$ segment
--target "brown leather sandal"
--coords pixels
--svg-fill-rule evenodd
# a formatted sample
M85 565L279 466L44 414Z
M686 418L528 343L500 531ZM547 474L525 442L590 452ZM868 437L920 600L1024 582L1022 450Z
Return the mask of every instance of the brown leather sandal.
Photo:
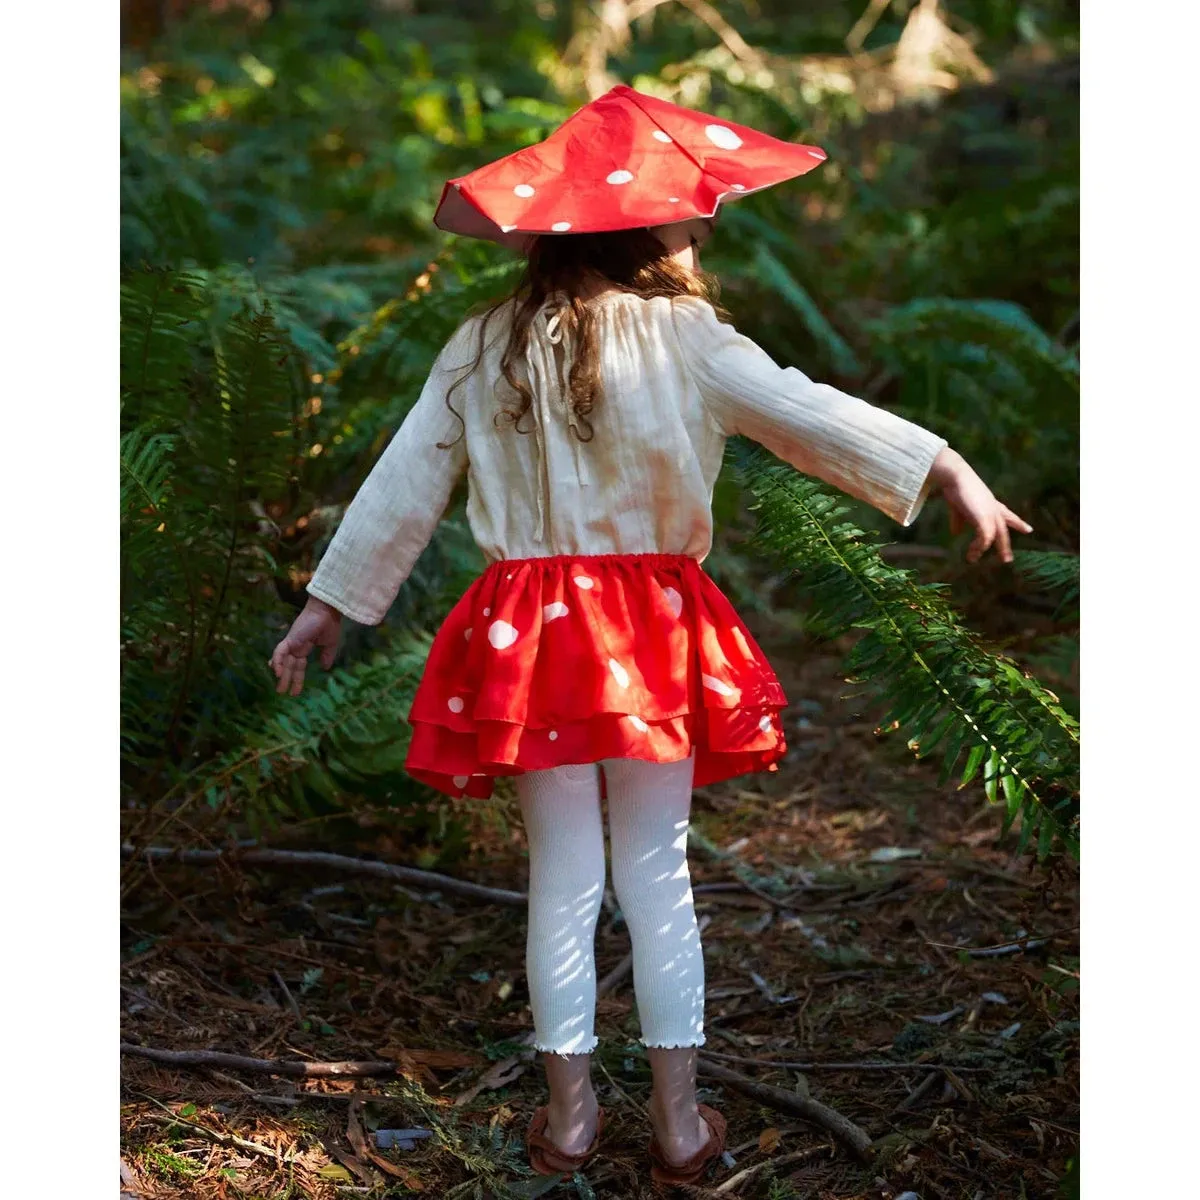
M724 1153L726 1145L726 1120L721 1113L707 1105L699 1104L699 1114L708 1125L712 1135L708 1142L689 1159L682 1164L672 1164L665 1157L655 1134L651 1135L649 1152L652 1163L651 1174L653 1182L669 1185L688 1185L698 1183L710 1164Z
M530 1165L538 1174L545 1175L573 1174L595 1155L598 1148L604 1123L605 1115L603 1108L598 1109L596 1132L591 1144L585 1151L574 1155L566 1154L552 1143L545 1135L548 1118L548 1106L542 1106L536 1109L526 1134L526 1144Z

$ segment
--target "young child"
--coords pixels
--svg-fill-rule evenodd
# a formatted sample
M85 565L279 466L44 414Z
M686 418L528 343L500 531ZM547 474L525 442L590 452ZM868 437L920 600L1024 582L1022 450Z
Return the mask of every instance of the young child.
M779 714L787 701L771 666L730 603L700 567L712 544L711 496L728 436L744 433L795 466L909 524L937 488L956 522L974 526L971 561L993 545L1010 562L1010 529L1030 532L941 437L784 367L723 320L699 258L723 201L804 173L825 155L619 87L581 110L546 140L446 185L436 219L440 227L510 245L528 256L526 275L511 298L464 323L439 355L419 399L354 499L308 587L310 599L271 659L282 693L299 694L311 648L331 667L343 618L380 623L466 473L469 526L490 565L452 610L437 634L409 716L414 731L406 765L414 777L450 795L487 799L498 776L514 776L530 852L527 974L537 1047L543 1054L551 1097L528 1128L530 1162L543 1173L570 1172L594 1154L603 1122L590 1081L596 985L592 942L607 875L600 799L607 797L614 890L631 934L638 1013L653 1075L651 1155L655 1180L694 1183L724 1147L724 1119L696 1098L696 1053L703 1043L704 967L685 854L692 788L775 765L786 749Z

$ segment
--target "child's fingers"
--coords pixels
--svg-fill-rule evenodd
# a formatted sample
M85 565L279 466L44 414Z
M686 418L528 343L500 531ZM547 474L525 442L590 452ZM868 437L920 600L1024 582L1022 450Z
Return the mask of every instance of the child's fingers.
M295 668L293 656L284 654L277 672L279 681L276 689L278 694L287 694L291 687Z
M295 667L292 674L292 681L290 691L290 695L297 696L301 694L305 678L305 674L307 663L307 659L297 659Z
M1028 534L1032 532L1033 528L1030 524L1006 507L1003 508L1004 519L1008 525L1020 532Z
M995 537L998 554L1002 562L1009 563L1013 562L1013 557L1008 526L1003 517L998 515L995 519Z
M337 647L335 643L334 645L323 647L321 655L321 663L323 668L327 670L331 669L336 657Z
M977 532L976 536L968 548L967 556L968 562L975 563L991 547L995 539L996 534L994 521L985 519L976 525Z

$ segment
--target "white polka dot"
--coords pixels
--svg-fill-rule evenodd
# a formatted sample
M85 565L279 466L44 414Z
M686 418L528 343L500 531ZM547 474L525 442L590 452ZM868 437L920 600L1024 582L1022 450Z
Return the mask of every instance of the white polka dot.
M610 658L608 664L609 669L617 683L623 688L627 688L630 682L630 678L628 672L621 664L614 659Z
M551 229L555 232L567 232L571 227L571 222L565 221L560 221L552 224Z
M507 233L513 231L517 229L517 225L510 225L502 224L500 228L502 232Z
M569 609L565 603L557 601L543 607L543 612L544 622L550 622L568 615Z
M510 624L502 620L497 620L489 627L488 636L491 645L497 649L504 649L512 645L518 638L518 631Z
M554 741L558 739L558 732L555 730L551 730L548 734L549 740Z
M532 197L535 193L535 189L531 185L525 184L519 184L514 187L512 192L519 197L526 198Z
M514 574L510 573L506 575L506 580L511 580Z
M638 716L630 714L628 718L631 724L640 732L647 732L650 726L642 719Z
M670 143L674 140L668 134L661 130L654 130L652 136L657 140L664 143Z
M452 781L453 785L458 788L464 788L467 784L469 780L469 777L461 776L453 776Z
M461 697L453 696L447 702L448 709L453 713L460 713L464 710L465 702Z
M470 641L473 631L470 627L465 630L464 637L466 641Z
M732 189L739 192L747 190L743 184L736 183L731 185Z
M743 143L739 135L727 127L715 124L710 124L705 127L704 132L709 141L721 149L732 150L739 148Z
M667 587L663 589L668 603L677 619L681 613L683 605L683 600L681 595L674 587Z
M675 196L668 197L669 203L676 204L680 202L680 198Z
M622 169L611 172L606 178L606 182L612 185L616 185L625 184L633 180L634 176L630 171Z
M591 590L594 586L594 581L590 578L583 575L573 577L573 582L582 589L587 590Z
M760 730L765 733L769 733L772 729L772 722L769 716L764 715L760 720L759 725Z
M490 616L492 611L490 607L485 607L483 610L483 615L486 617Z
M733 689L728 685L716 677L703 673L702 678L703 686L723 696L730 696L734 694Z

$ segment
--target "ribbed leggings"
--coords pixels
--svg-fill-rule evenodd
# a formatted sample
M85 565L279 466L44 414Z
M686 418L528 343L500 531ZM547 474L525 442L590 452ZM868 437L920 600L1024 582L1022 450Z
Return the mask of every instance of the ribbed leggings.
M558 767L517 776L516 784L529 845L530 873L526 966L537 1049L566 1055L590 1053L598 1043L594 1031L596 995L594 935L604 893L606 869L599 772L605 772L611 846L613 888L632 940L634 986L643 1044L653 1048L703 1045L704 967L686 854L694 760L663 764L616 758L598 764Z

